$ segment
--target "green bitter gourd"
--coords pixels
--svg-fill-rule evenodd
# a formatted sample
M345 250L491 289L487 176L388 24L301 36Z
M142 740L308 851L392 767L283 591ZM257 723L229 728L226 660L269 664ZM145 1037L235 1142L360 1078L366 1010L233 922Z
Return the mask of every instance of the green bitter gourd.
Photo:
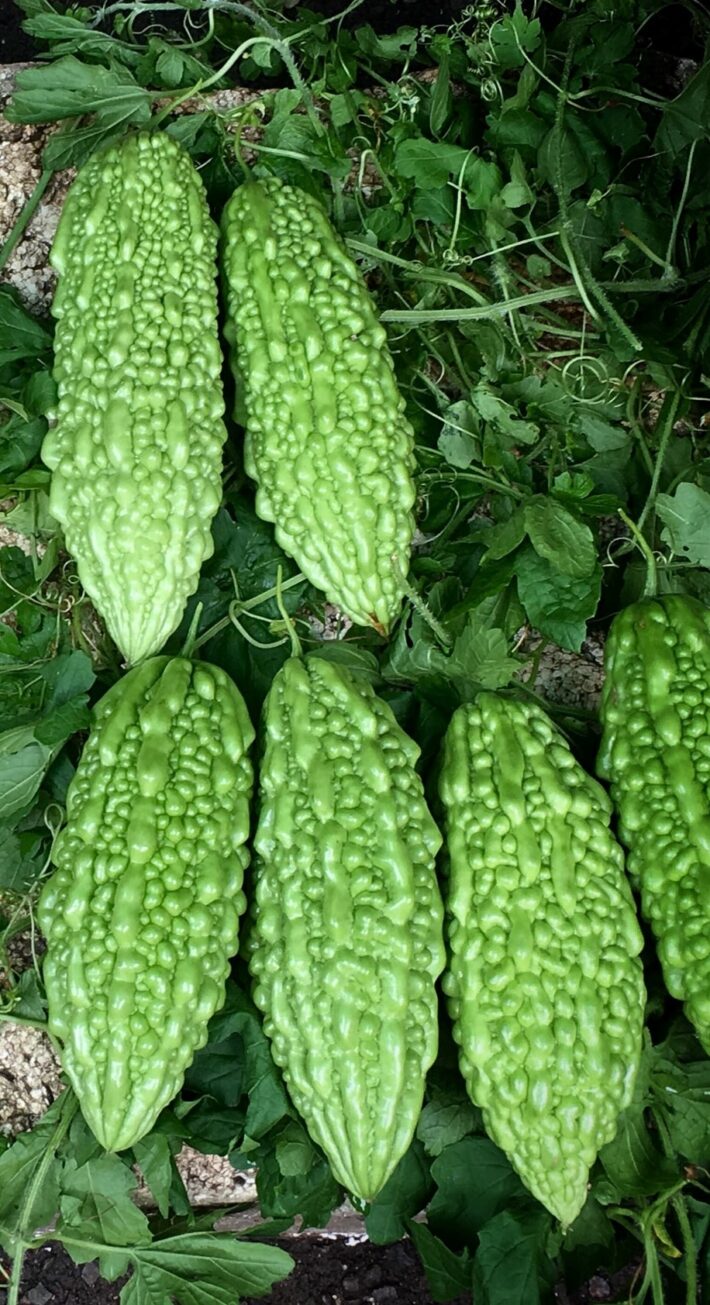
M643 912L655 934L666 986L672 995L682 1001L706 1051L710 1054L710 613L699 601L677 594L631 604L614 619L605 649L606 674L601 706L603 734L598 763L598 774L611 781L612 796L620 814L620 835L629 849L628 868L640 889Z
M265 750L260 775L260 816L255 838L255 902L250 964L255 980L255 1002L265 1014L265 1028L296 1107L327 1156L338 1181L366 1201L376 1196L411 1141L421 1107L426 1073L436 1054L438 1033L435 983L443 967L442 905L433 864L442 839L426 805L415 765L420 750L398 725L389 707L345 670L321 658L290 659L274 679L265 707Z
M485 1126L534 1195L567 1227L576 1217L586 1200L588 1172L600 1147L614 1136L620 1111L629 1103L640 1056L645 995L641 962L642 937L624 870L622 852L609 830L611 804L600 786L584 772L541 708L484 692L454 714L445 739L439 790L444 805L449 879L445 898L450 956L444 983L460 1053L460 1064L471 1098L482 1109Z
M244 183L229 200L223 216L224 260L228 321L226 329L237 386L237 417L246 425L245 468L257 484L256 510L263 519L275 523L276 539L314 585L358 623L387 632L401 607L413 533L413 432L406 419L383 329L359 272L317 201L306 193L272 178Z
M195 1051L206 1042L208 1019L222 1005L230 957L237 949L239 917L246 905L242 884L248 857L249 805L253 776L248 754L254 734L241 694L221 668L158 656L133 669L104 696L95 709L93 726L67 795L67 821L52 850L56 870L41 892L38 919L48 941L44 970L48 998L50 1031L63 1041L63 1063L89 1125L106 1150L123 1150L149 1131L162 1107L176 1094Z
M50 511L63 527L67 548L76 560L80 579L128 663L134 663L159 650L179 623L187 598L195 589L201 564L213 551L210 522L220 503L224 411L217 315L216 260L217 229L210 216L202 182L188 155L165 132L129 136L94 155L80 172L67 197L49 260L60 275L52 309L56 318L54 375L59 389L55 424L44 440L42 455L51 472Z

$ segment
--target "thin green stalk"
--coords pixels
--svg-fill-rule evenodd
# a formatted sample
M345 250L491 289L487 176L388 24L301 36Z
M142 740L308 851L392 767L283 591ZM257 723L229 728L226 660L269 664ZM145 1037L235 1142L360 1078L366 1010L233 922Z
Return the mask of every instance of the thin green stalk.
M651 484L645 504L638 521L639 530L642 530L646 520L655 502L668 446L681 399L679 390L673 390L665 396L657 424L660 429L660 437Z
M655 557L651 548L642 533L639 527L626 513L623 509L619 508L617 513L630 530L638 547L645 559L647 566L647 571L644 589L644 597L653 597L657 592L657 571Z
M267 601L277 596L278 588L274 587L242 602L238 599L235 604L230 604L230 608L242 614L250 611ZM193 645L193 653L232 623L232 617L228 615L222 618L196 639ZM301 572L283 582L279 587L281 592L301 584L306 578Z
M291 643L292 656L297 657L302 657L302 647L296 629L295 624L289 615L284 605L282 593L282 568L280 564L277 569L276 600L279 610L286 626Z
M666 254L666 271L671 274L679 224L688 194L693 163L697 140L693 140L689 150L682 192L674 216Z
M574 284L545 289L511 299L502 303L491 303L475 308L463 308L455 306L450 308L429 310L415 309L389 309L382 312L380 316L382 321L394 321L408 322L412 324L439 321L468 321L492 319L506 316L511 309L525 308L540 304L580 298L578 285Z
M44 169L41 174L32 193L26 201L0 250L0 272L5 267L13 251L23 235L37 208L53 175L53 170Z
M641 453L647 468L649 475L653 476L654 465L637 412L637 404L641 393L642 385L641 377L636 376L632 385L627 399L625 415L631 430L636 434Z

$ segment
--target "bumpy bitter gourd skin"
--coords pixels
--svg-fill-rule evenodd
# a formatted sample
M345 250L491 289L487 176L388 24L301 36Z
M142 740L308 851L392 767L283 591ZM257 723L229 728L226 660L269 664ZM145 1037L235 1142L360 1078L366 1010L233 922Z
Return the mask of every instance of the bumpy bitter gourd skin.
M135 663L160 649L179 622L187 599L196 587L201 564L214 550L209 524L221 500L222 447L224 439L221 357L217 324L216 253L217 230L209 214L202 182L186 153L164 133L129 136L92 157L78 174L65 203L50 260L60 277L52 309L56 318L54 375L59 389L55 425L45 438L41 456L52 471L50 510L63 527L67 547L77 561L80 579L128 663Z
M368 1201L377 1194L410 1143L421 1107L426 1073L436 1054L438 1033L435 982L443 967L442 905L433 863L442 839L426 805L415 765L420 751L398 725L389 707L346 671L322 659L289 660L275 678L265 706L265 751L260 776L260 814L256 837L254 927L250 943L255 1002L265 1014L265 1028L295 1105L312 1135L325 1152L337 1179L351 1192Z
M275 523L276 539L309 579L356 622L387 632L398 612L409 562L413 528L413 435L396 382L385 334L360 274L315 198L273 178L241 185L228 202L223 216L224 260L228 321L226 329L237 386L237 416L246 425L245 468L257 484L256 510L262 519Z
M614 1136L620 1111L629 1103L640 1056L645 994L641 962L642 939L623 865L623 855L609 828L611 804L600 786L583 771L543 710L486 692L454 714L445 741L439 789L446 813L449 884L445 895L450 959L444 981L466 1085L492 1139L502 1148L531 1192L567 1227L586 1201L588 1173L600 1147Z
M241 695L221 668L158 656L133 669L106 694L95 709L94 724L67 796L67 824L54 844L53 859L57 869L41 893L38 918L48 943L44 967L51 1031L64 1042L63 1062L88 1124L107 1151L124 1150L150 1130L159 1112L178 1091L195 1051L206 1042L208 1018L222 1005L230 957L237 949L239 917L246 905L242 884L248 858L249 804L254 774L247 753L255 735Z
M640 888L643 912L655 934L666 986L671 994L685 1003L685 1010L706 1051L710 1054L710 611L698 601L677 594L639 601L622 611L613 622L605 652L606 674L601 706L603 733L598 763L599 775L610 780L612 796L620 814L620 835L629 849L628 868Z

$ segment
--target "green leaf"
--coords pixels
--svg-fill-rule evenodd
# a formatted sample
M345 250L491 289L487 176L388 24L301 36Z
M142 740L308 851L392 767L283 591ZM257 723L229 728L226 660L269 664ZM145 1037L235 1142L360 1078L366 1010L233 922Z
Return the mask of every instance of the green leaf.
M490 43L496 62L501 69L507 69L523 67L525 62L524 51L530 53L536 50L540 44L542 36L541 25L539 18L528 19L524 13L520 1L517 0L514 12L505 16L499 21L494 23L490 29Z
M540 434L537 424L521 419L513 406L505 401L497 394L493 392L485 381L480 381L471 393L471 400L480 417L513 446L519 443L526 444L534 443Z
M659 1152L653 1142L646 1126L645 1111L641 1102L636 1102L622 1113L614 1139L600 1150L599 1157L605 1173L621 1199L626 1199L631 1196L643 1196L655 1194L672 1185L678 1175L676 1166Z
M386 61L403 62L408 55L414 52L419 34L418 29L412 26L401 26L393 33L378 35L368 23L356 28L355 35L355 40L364 54Z
M121 1305L172 1305L175 1300L181 1305L232 1305L243 1296L264 1295L293 1268L293 1259L279 1248L235 1238L228 1234L208 1233L188 1233L162 1239L149 1246L137 1248L131 1255L135 1271L120 1296Z
M485 534L484 539L486 546L486 560L497 560L506 556L515 551L525 538L526 528L525 511L521 508L517 508L507 520L496 524Z
M428 1155L435 1157L441 1154L446 1147L459 1141L478 1125L479 1113L467 1098L450 1096L448 1094L428 1102L423 1109L418 1122L416 1134Z
M710 64L706 60L680 94L666 104L654 143L659 150L666 151L674 158L681 153L694 141L706 139L710 133Z
M38 40L52 44L52 57L56 59L63 55L82 53L92 60L109 60L117 58L125 62L138 62L139 54L109 35L88 27L86 22L67 14L60 14L53 11L40 13L27 19L23 24L23 30Z
M447 50L443 49L440 56L437 71L437 76L432 89L429 112L429 126L433 135L438 136L445 126L451 111L452 98L450 84L450 62Z
M507 1211L502 1211L479 1232L479 1245L474 1262L473 1295L478 1305L540 1305L540 1271L544 1258L544 1240L551 1222L550 1216L544 1213L522 1219Z
M394 166L398 176L413 179L418 187L426 191L444 185L450 176L458 174L467 157L467 151L460 147L427 139L422 136L400 142L395 151Z
M442 428L437 441L437 446L448 464L457 468L466 469L480 454L480 441L478 437L479 425L477 415L467 400L458 400L447 408L443 416Z
M48 65L24 69L17 75L15 92L5 114L12 123L41 123L69 117L80 117L88 113L99 113L104 126L132 123L136 125L146 123L151 115L151 101L149 93L139 85L127 69L114 64L109 68L84 63L73 56L68 55Z
M88 729L90 722L90 713L85 694L48 713L35 727L35 737L39 743L53 749L59 746L77 731Z
M556 571L577 578L588 577L594 572L597 562L594 538L589 527L575 518L565 507L551 498L537 496L527 502L524 509L525 526L532 545L539 556L549 561Z
M447 1302L470 1291L472 1279L472 1261L467 1249L458 1254L453 1251L424 1224L410 1220L408 1224L409 1235L416 1249L422 1263L433 1299L437 1302Z
M234 1099L234 1094L227 1081L230 1071L234 1076L235 1062L244 1066L240 1089L249 1093L249 1101L246 1119L246 1131L251 1138L259 1138L291 1111L279 1073L274 1064L261 1022L252 1001L232 982L228 981L224 1007L210 1021L208 1043L196 1055L186 1077L186 1084L195 1092L201 1091L211 1095L216 1087L228 1105ZM228 1049L223 1044L232 1037L240 1038L240 1050L236 1060L236 1042Z
M655 1050L651 1081L654 1097L654 1109L661 1110L675 1151L692 1164L710 1168L710 1058L682 1064L671 1058L671 1049L667 1043Z
M61 1180L60 1215L58 1230L70 1254L79 1265L96 1258L95 1246L81 1247L80 1242L86 1242L115 1247L132 1247L150 1244L151 1234L147 1216L131 1200L138 1182L126 1164L115 1155L104 1155L76 1167L71 1157L65 1165Z
M423 1208L431 1188L431 1178L423 1146L415 1139L400 1161L380 1192L370 1205L365 1222L366 1231L370 1240L377 1244L385 1244L398 1240L406 1234L409 1219Z
M39 743L32 742L14 752L4 754L0 751L0 822L8 820L10 816L27 807L38 791L51 755L48 748ZM2 738L0 734L0 749L2 745Z
M591 576L579 579L560 574L546 559L541 557L529 546L516 556L515 565L519 596L531 625L565 649L578 652L586 635L586 623L596 612L601 590L601 567L597 566Z
M51 349L52 337L38 321L22 307L15 290L7 286L0 286L0 366L20 359L41 357Z
M137 1163L163 1217L168 1218L171 1202L171 1195L176 1173L172 1152L168 1138L164 1135L152 1132L135 1143L132 1148Z
M22 895L34 884L42 871L43 859L41 845L37 856L23 854L20 836L8 829L0 826L0 890ZM32 974L33 970L24 973ZM24 1010L25 1015L31 1013Z
M20 1217L24 1210L26 1197L54 1135L66 1107L65 1099L60 1095L31 1131L19 1135L8 1149L0 1155L0 1241L7 1251L11 1250L15 1233L21 1234L49 1224L56 1213L59 1191L59 1165L56 1159L47 1167L35 1191L31 1209L25 1211L31 1220L31 1229L20 1227Z
M275 1149L270 1145L261 1149L257 1157L257 1189L261 1211L264 1217L277 1219L288 1218L292 1221L297 1215L301 1215L304 1226L322 1227L326 1225L334 1209L342 1199L342 1190L336 1182L325 1159L319 1157L306 1173L284 1175L279 1165Z
M428 1221L432 1231L454 1247L474 1246L476 1234L501 1210L508 1207L513 1200L523 1196L525 1189L503 1152L486 1137L467 1137L444 1149L432 1165L432 1176L438 1188L428 1208Z
M501 189L502 179L498 166L494 163L483 159L477 155L471 155L466 163L463 179L463 185L470 210L487 212Z
M11 992L11 1009L13 1017L17 1017L42 1021L46 1020L47 1014L46 1001L35 969L29 969L23 971ZM42 866L40 862L36 868L36 878L41 871Z
M476 612L471 612L468 617L465 628L455 641L452 655L447 666L447 677L457 684L465 696L469 696L472 685L492 690L506 686L519 668L519 662L508 655L509 642L502 629L481 627Z
M694 564L710 568L710 494L692 482L682 482L676 489L674 495L658 494L656 500L656 509L665 525L661 539L670 545L675 552Z
M314 1163L318 1161L318 1154L306 1131L295 1119L285 1127L279 1134L276 1144L275 1152L280 1171L286 1177L296 1177L307 1174Z

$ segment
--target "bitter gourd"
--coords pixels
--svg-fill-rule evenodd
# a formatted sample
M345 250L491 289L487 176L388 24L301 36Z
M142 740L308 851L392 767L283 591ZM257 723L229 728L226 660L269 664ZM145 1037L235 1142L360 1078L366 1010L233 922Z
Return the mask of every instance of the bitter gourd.
M610 831L611 802L598 784L583 771L545 713L537 706L486 693L455 712L446 735L439 785L445 816L450 881L445 897L450 958L444 981L464 1078L491 1137L505 1152L528 1188L567 1227L575 1218L586 1200L588 1172L600 1147L614 1136L620 1111L629 1103L640 1056L645 996L640 955L642 940L620 850Z
M436 1054L438 1033L435 982L443 967L442 905L433 863L442 838L428 810L415 766L420 750L401 730L388 706L344 669L313 656L304 662L290 658L274 680L265 705L265 749L260 776L260 814L255 839L255 919L250 943L255 1002L265 1014L265 1028L295 1105L342 1185L364 1200L376 1196L411 1141L421 1107L426 1073Z
M246 865L252 769L247 753L254 733L241 695L221 668L158 656L133 669L106 694L95 709L94 724L68 792L67 823L53 847L56 870L41 893L38 919L48 941L44 972L49 1005L49 1028L64 1043L63 1063L89 1125L106 1150L123 1150L149 1131L162 1107L175 1095L196 1049L206 1042L208 1020L223 1001L230 956L237 950L239 917L246 905L242 884Z
M221 356L217 324L216 257L217 228L210 217L202 182L188 155L166 134L129 136L93 156L80 172L67 197L49 259L60 276L52 310L56 318L54 375L59 389L55 424L44 440L42 456L51 471L50 511L63 528L67 547L76 560L81 581L129 664L158 651L179 623L188 596L194 591L202 562L214 550L209 525L220 502L224 404L221 386Z
M383 329L359 272L316 199L298 189L272 178L243 184L228 202L223 217L224 263L228 317L226 329L237 386L237 416L246 428L245 470L257 483L256 510L260 517L275 524L276 539L314 585L358 623L387 632L400 608L413 535L413 432L406 419Z
M643 911L655 935L668 992L685 1003L685 1009L706 1051L710 1054L710 611L697 600L675 594L636 602L621 612L613 621L605 652L606 674L601 706L603 734L598 764L599 775L610 780L612 796L620 812L620 834L629 849L628 868L640 888Z

